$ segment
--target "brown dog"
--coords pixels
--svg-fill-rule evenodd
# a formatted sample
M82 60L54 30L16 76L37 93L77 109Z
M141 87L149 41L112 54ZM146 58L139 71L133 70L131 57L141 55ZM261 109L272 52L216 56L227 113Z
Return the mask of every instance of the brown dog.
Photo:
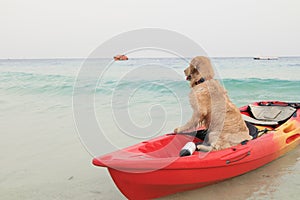
M218 81L214 79L214 72L209 59L203 56L199 56L192 59L189 67L184 70L186 77L186 79L190 81L191 91L189 95L190 101L193 111L192 118L184 126L176 128L173 132L177 133L181 133L199 126L205 126L208 130L208 135L205 140L205 144L198 145L197 148L202 151L219 150L227 148L238 144L245 140L251 140L252 138L249 134L248 128L243 120L239 110L229 99L225 90Z

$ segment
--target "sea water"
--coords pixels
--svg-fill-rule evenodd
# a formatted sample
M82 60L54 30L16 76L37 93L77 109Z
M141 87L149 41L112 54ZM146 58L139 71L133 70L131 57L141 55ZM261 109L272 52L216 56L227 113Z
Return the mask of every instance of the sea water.
M114 62L110 59L96 59L89 61L82 59L1 60L0 61L0 122L1 126L0 155L0 199L124 199L111 180L105 169L95 167L91 165L92 156L105 153L105 149L97 147L110 143L113 148L118 149L170 132L190 118L192 111L188 101L189 85L185 79L183 71L190 59L172 58L135 58L121 62ZM256 101L267 100L276 100L292 102L300 102L300 57L288 57L275 60L254 60L250 58L212 58L217 77L225 87L233 103L240 107ZM212 199L288 199L296 199L300 194L300 150L298 148L282 158L248 174L217 184L200 189L167 197L164 199L187 199L200 197ZM98 135L92 135L96 130L84 126L85 123L99 128L102 140L98 140ZM86 117L84 111L90 111ZM92 101L83 100L91 97ZM77 100L82 97L82 101Z

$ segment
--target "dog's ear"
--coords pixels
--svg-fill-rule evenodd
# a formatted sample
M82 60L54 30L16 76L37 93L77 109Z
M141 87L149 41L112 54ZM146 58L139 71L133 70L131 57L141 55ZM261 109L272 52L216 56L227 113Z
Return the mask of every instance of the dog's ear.
M191 74L194 74L199 73L196 67L193 66L191 72Z

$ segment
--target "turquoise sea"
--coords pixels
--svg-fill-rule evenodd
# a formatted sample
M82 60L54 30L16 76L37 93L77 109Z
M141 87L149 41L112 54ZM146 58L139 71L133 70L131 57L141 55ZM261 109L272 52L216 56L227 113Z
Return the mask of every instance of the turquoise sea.
M190 59L170 58L133 58L122 62L114 62L110 59L96 59L89 61L82 59L15 59L0 60L0 122L1 126L0 155L0 199L124 199L111 180L105 169L95 168L91 163L92 155L98 155L107 150L102 148L103 142L91 133L96 130L90 128L94 125L100 128L102 136L116 149L121 148L158 135L170 132L179 125L185 123L191 115L191 111L188 100L189 86L182 72ZM250 58L212 58L217 77L225 87L231 100L239 107L256 101L267 100L276 100L294 102L300 102L300 57L283 57L276 60L254 60ZM300 194L300 151L299 147L290 154L248 174L217 184L200 189L167 197L163 199L188 199L197 197L213 199L297 199ZM90 118L94 120L92 126L83 126L90 123ZM84 101L91 96L92 101Z

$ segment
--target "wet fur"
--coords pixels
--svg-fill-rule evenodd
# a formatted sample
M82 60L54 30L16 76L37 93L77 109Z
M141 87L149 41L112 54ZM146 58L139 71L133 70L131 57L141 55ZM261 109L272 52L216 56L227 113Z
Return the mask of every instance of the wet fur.
M190 82L191 90L189 97L191 106L193 110L192 118L183 126L179 127L174 130L175 133L181 133L191 129L195 129L200 126L205 126L208 130L208 135L205 140L205 145L202 144L197 146L198 149L203 151L220 150L236 145L245 140L251 140L252 138L249 134L248 128L243 120L239 110L230 100L225 90L221 85L218 80L213 79L214 77L214 72L209 59L203 56L199 56L192 59L189 67L184 70L185 74ZM196 83L202 76L205 80L205 82L198 84Z

